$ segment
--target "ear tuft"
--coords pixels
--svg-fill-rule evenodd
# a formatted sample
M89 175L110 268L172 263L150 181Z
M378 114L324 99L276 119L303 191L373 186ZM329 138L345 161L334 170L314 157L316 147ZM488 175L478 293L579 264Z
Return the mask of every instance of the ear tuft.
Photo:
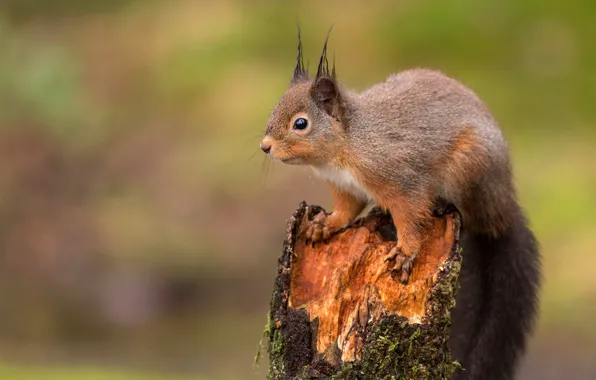
M335 79L335 60L334 58L332 73L329 69L329 66L327 58L327 46L330 34L333 28L333 24L327 34L319 62L316 77L317 79L323 76L329 76L333 79Z
M297 24L297 29L298 45L297 52L296 63L291 82L294 84L304 80L308 80L308 71L306 67L305 69L303 59L301 36L300 26L301 25Z

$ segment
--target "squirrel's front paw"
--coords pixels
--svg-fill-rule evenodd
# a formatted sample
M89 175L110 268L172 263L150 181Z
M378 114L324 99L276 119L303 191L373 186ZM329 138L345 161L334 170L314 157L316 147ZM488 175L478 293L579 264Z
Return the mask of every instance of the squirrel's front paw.
M391 270L397 272L399 276L400 282L403 284L407 284L410 275L412 270L413 264L417 255L414 253L407 254L404 250L398 243L388 253L385 261L390 261L392 266Z
M305 233L306 241L310 241L313 243L329 239L333 233L337 231L332 222L331 217L327 217L327 215L323 212L321 212L315 216L312 221L310 221Z

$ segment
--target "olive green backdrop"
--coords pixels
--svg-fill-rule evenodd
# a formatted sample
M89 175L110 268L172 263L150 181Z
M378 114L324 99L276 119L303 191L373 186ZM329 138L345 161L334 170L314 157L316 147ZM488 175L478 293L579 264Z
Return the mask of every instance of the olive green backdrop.
M7 0L0 2L0 332L0 379L263 379L266 372L266 360L255 375L251 364L265 323L276 260L284 237L285 221L302 200L331 207L326 188L305 169L265 163L258 146L269 112L289 82L295 58L297 20L302 25L305 56L314 68L327 30L334 23L329 50L336 55L337 73L344 84L361 90L393 72L418 65L440 69L472 87L488 104L509 138L520 196L543 248L545 278L539 327L522 371L527 379L592 379L596 373L596 328L593 323L596 307L596 3L592 1L321 1L141 1Z

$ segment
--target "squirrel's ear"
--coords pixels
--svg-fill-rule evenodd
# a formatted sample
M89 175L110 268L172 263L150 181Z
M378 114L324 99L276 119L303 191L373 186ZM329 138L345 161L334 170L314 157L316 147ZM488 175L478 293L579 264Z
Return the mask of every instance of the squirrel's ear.
M325 76L319 78L314 82L312 90L312 95L315 101L331 116L338 117L339 93L336 82L330 77Z

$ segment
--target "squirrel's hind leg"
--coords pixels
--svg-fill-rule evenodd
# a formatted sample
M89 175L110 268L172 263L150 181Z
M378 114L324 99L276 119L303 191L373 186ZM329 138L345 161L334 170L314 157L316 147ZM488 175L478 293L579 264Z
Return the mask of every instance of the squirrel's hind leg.
M397 244L388 252L386 260L390 262L391 270L395 271L402 283L406 284L409 279L413 265L421 247L426 227L432 220L432 214L426 202L413 202L407 199L402 199L402 201L393 203L388 207L397 231Z

